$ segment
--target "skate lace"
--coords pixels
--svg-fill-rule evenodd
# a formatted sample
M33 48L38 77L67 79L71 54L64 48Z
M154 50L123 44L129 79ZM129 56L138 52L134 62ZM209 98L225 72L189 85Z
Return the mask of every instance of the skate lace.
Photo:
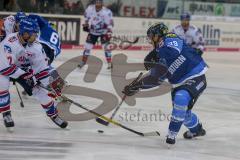
M58 124L59 125L60 125L64 122L61 118L57 116L54 120L54 122Z
M167 136L166 137L173 140L176 138L177 134L176 132L169 131Z
M4 121L8 123L13 122L13 121L10 115L7 115L3 117Z

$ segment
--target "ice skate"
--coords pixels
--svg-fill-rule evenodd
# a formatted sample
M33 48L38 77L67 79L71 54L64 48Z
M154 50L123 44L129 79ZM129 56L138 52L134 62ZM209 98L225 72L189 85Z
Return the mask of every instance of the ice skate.
M176 137L171 135L167 135L166 138L167 136L166 141L166 143L169 150L176 142Z
M3 113L2 112L3 116L4 124L7 129L9 132L13 132L14 124L14 122L11 115L11 111L8 111Z
M51 120L57 125L62 128L66 128L68 124L68 122L63 120L64 119L62 119L57 115L53 117L51 117Z
M78 64L78 66L81 70L82 67L86 65L86 63L82 61Z
M108 63L107 69L110 70L113 68L113 64L112 63Z
M206 135L206 132L204 128L203 130L202 124L199 124L199 128L200 127L198 131L199 132L193 133L190 131L186 131L183 135L184 138L187 139L192 139L192 138Z

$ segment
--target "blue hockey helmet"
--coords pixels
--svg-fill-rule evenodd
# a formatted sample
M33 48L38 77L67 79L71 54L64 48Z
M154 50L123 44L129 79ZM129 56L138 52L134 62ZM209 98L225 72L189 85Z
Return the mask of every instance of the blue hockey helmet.
M39 33L39 27L36 21L28 18L24 19L23 18L20 22L19 27L19 34L22 35L26 32L27 33L30 35L32 35L34 33Z
M23 19L27 17L25 13L23 12L17 12L15 16L14 15L16 23L18 23Z
M181 14L180 18L181 22L182 20L186 20L190 21L191 17L191 15L187 12L182 14Z

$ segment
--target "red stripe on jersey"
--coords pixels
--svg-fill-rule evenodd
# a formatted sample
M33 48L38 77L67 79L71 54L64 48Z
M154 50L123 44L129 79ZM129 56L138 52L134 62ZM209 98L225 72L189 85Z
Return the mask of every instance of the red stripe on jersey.
M0 107L0 113L10 110L10 105L9 104L3 107Z
M37 74L35 75L37 76L35 76L38 80L43 79L49 76L49 72L47 71L43 71Z
M54 102L52 100L51 102L45 105L41 104L44 109L47 109L53 105L54 105Z
M0 92L0 97L4 97L9 95L9 92L7 91L2 91L4 92Z
M8 76L12 74L17 70L17 66L15 65L13 65L3 71L2 72L1 74L5 76Z

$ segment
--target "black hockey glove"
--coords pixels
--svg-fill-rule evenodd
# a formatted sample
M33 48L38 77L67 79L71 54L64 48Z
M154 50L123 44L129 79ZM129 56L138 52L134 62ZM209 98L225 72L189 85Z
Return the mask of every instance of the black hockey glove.
M143 85L143 83L141 79L140 81L136 82L136 83L125 86L123 91L121 92L128 96L132 96L138 92Z
M16 83L17 82L22 86L29 96L33 95L32 94L32 90L33 88L36 84L36 79L32 74L32 73L27 72L25 73L18 78L16 79Z
M88 24L83 24L83 31L88 32L90 31L89 26Z
M203 51L199 49L195 49L198 55L199 54L201 57L203 53Z

